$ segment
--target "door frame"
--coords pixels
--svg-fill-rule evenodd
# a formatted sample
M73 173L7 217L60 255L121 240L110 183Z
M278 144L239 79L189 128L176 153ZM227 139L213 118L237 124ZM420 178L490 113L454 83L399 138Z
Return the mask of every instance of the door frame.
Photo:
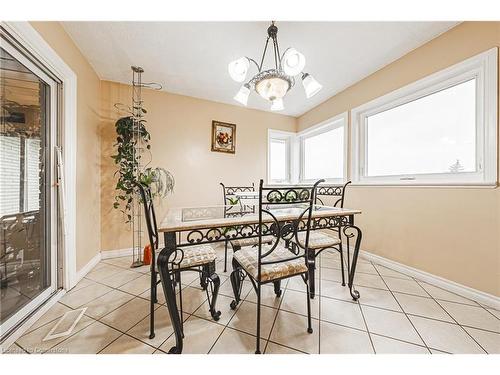
M65 187L64 202L64 213L60 213L64 218L64 226L61 230L62 234L61 243L63 261L62 262L62 288L69 291L77 282L76 257L76 163L77 141L76 135L77 115L77 77L75 73L30 24L24 21L9 22L1 21L0 26L47 69L62 82L62 89L59 96L60 126L60 144L63 150Z

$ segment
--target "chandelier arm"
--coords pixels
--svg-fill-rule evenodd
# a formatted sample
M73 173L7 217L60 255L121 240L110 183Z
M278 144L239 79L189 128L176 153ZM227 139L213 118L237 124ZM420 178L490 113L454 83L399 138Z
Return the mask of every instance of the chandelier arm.
M264 59L268 45L269 37L269 35L266 40L266 42L264 50L262 55L261 62L259 68L259 72L261 72L263 64Z
M258 63L253 59L246 56L245 56L249 61L254 63L257 68L258 72L260 72L260 68Z
M284 52L283 53L282 55L281 53L280 62L280 70L282 70L282 61L284 56L288 50L292 48L293 47L290 47L286 48Z
M276 69L279 70L281 69L281 60L279 50L279 46L277 38L277 34L275 37L275 39L276 55L277 56ZM275 56L275 60L276 58Z

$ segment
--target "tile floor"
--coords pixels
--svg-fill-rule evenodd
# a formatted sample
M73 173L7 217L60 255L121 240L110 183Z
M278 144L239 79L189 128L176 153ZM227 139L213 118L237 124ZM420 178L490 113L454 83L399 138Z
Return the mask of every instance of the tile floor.
M276 298L271 287L264 288L262 314L262 348L265 353L284 354L311 353L500 353L500 311L447 291L363 259L359 260L355 282L361 295L359 302L353 302L346 287L340 285L340 263L338 255L330 253L322 255L317 275L318 296L312 301L313 333L307 334L306 303L303 283L298 277L284 282L282 298ZM156 309L156 337L152 340L148 339L149 319L149 280L148 267L129 269L130 257L103 260L15 343L8 349L8 353L125 353L164 354L175 342L162 291ZM218 304L223 316L218 322L211 321L205 294L200 288L197 273L187 273L183 276L184 326L184 353L253 353L255 349L255 295L249 282L244 282L243 301L234 312L228 307L233 297L228 273L223 272L223 251L220 247L217 268L222 282ZM69 336L42 341L62 315L69 311L86 307L85 313Z

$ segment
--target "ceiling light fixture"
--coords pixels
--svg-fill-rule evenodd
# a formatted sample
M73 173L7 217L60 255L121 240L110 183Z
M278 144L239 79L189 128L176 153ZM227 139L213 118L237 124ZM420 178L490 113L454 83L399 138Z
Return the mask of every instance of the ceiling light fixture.
M278 111L284 109L283 98L286 94L295 84L295 76L302 73L301 77L305 92L308 99L315 95L321 90L322 86L308 73L303 72L305 65L305 59L304 55L295 49L290 47L280 56L277 34L278 30L273 21L267 31L268 35L265 45L261 60L259 65L254 59L246 57L242 57L228 64L229 75L237 82L244 82L250 68L250 62L254 63L258 71L249 81L242 86L233 99L246 106L250 92L252 88L263 98L271 102L271 110ZM274 68L263 70L263 63L266 55L269 39L272 39L275 64Z

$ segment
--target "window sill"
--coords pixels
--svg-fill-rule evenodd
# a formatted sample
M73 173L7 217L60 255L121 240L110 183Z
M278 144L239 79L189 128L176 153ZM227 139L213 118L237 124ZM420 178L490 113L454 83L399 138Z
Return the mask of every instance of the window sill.
M425 182L409 182L405 183L397 182L352 182L349 187L375 187L414 188L449 188L453 189L457 188L470 189L494 189L498 187L498 183L484 182L486 183L445 183L441 182L437 183Z

